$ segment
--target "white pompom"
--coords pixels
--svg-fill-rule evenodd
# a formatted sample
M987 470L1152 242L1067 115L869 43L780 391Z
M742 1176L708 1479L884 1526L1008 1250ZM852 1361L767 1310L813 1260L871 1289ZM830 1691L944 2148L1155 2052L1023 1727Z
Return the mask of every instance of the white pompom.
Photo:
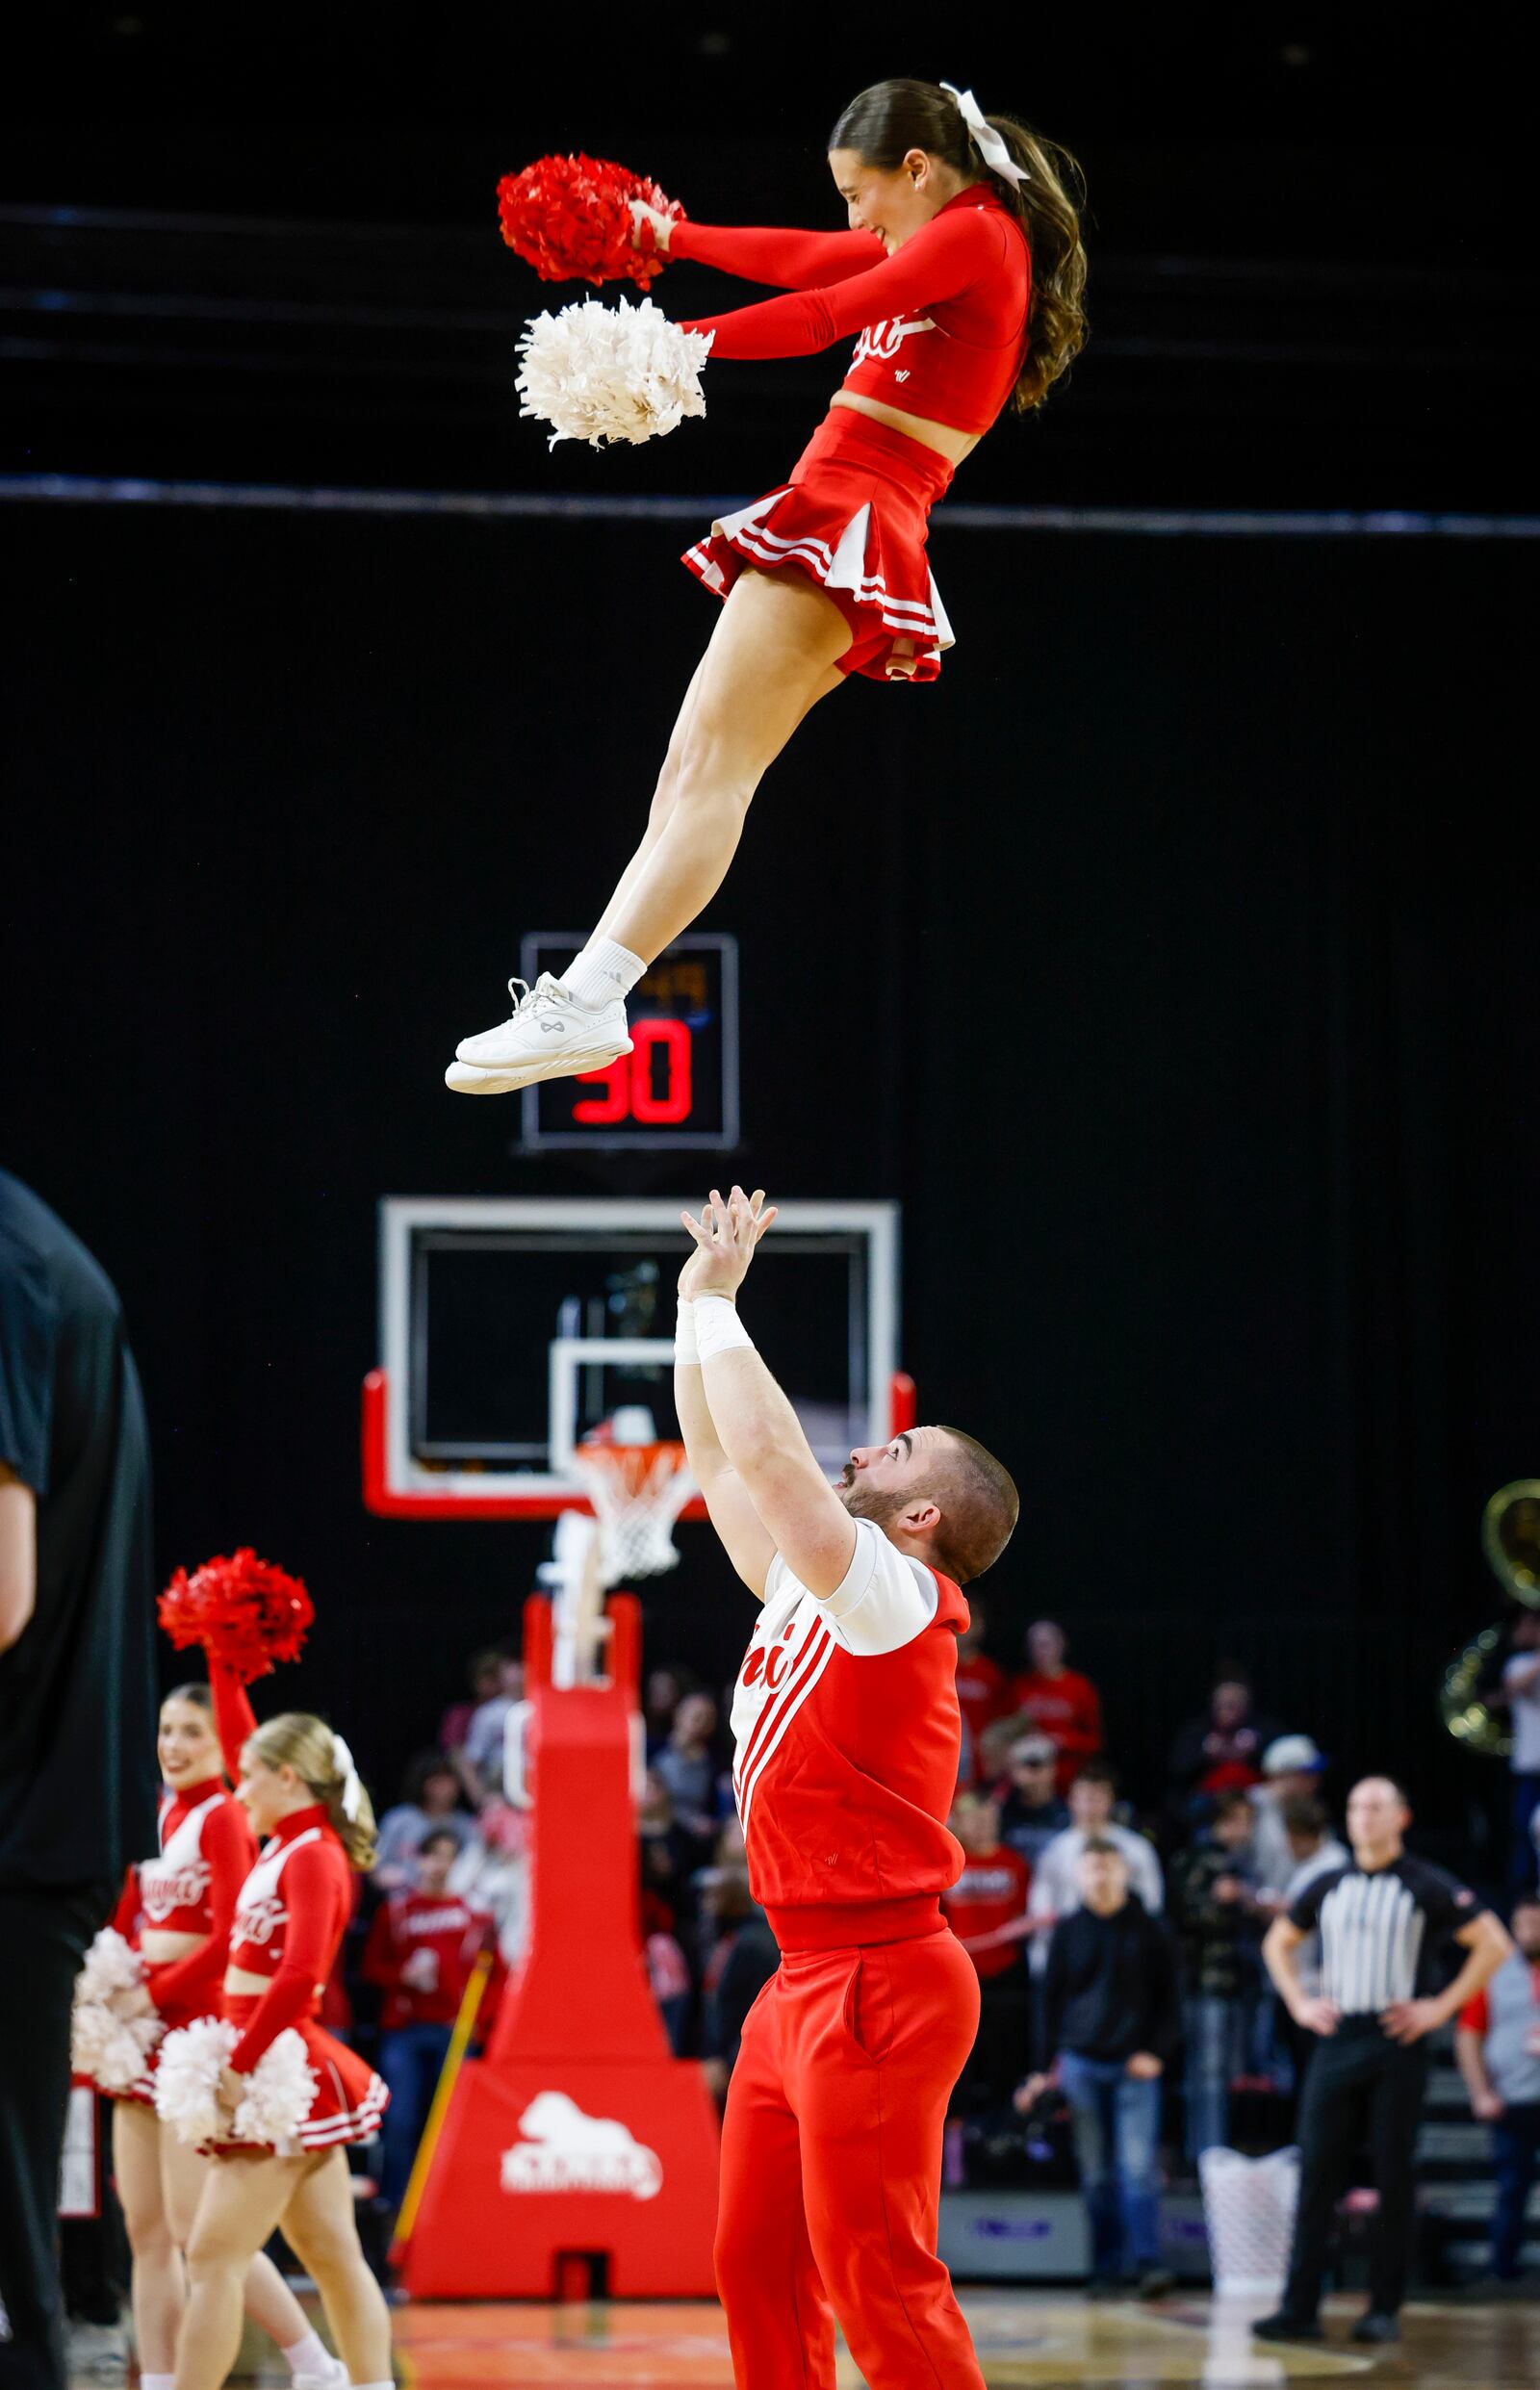
M706 409L699 377L715 335L684 332L645 296L636 306L623 299L613 309L591 297L531 320L517 347L524 361L516 385L523 400L521 411L553 425L550 447L566 438L583 440L598 449L606 439L638 443L673 430L684 416L704 416Z
M144 1981L144 1968L140 1955L116 1929L109 1926L98 1931L87 1952L81 1971L76 1980L74 1995L77 2004L108 2004L116 1993L135 1989Z
M217 2095L220 2075L239 2039L235 2027L224 2020L205 2017L167 2034L161 2047L155 2081L156 2113L185 2144L195 2147L229 2134Z
M74 1986L71 2026L71 2062L74 2072L91 2079L106 2094L120 2094L130 2089L143 2075L146 2057L165 2032L161 2019L151 2011L126 2017L120 2011L124 1997L143 1986L145 1971L141 1957L114 1928L106 1927L95 1936Z
M126 2020L99 2002L77 2003L72 2016L71 2070L93 2081L102 2092L112 2094L127 2092L143 2077L147 2054L164 2032L160 2019L152 2015Z
M297 2128L308 2114L319 2086L319 2077L310 2066L303 2038L291 2028L280 2033L262 2056L248 2078L248 2089L235 2110L234 2127L236 2138L272 2146L287 2155L295 2153Z

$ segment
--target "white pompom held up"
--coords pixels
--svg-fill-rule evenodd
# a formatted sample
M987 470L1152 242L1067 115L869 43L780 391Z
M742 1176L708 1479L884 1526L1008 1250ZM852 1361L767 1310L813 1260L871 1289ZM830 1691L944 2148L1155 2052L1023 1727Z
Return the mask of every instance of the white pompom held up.
M156 2073L155 2102L158 2115L183 2142L195 2147L217 2141L241 2141L292 2153L301 2122L309 2112L320 2081L309 2063L303 2038L291 2028L280 2033L253 2069L232 2120L227 2120L218 2099L219 2079L239 2038L234 2026L222 2020L203 2017L167 2036Z
M640 443L672 430L686 416L706 415L700 376L714 335L685 332L646 297L633 306L623 298L615 308L590 298L531 320L517 347L524 363L517 381L522 412L552 425L550 447L564 439L583 440L598 449L607 440Z
M125 1994L139 1990L145 1981L141 1957L110 1926L95 1936L74 1988L71 2026L71 2062L74 2072L93 2080L101 2091L110 2094L127 2092L143 2076L146 2059L164 2033L162 2021L153 2012L125 2017L119 2006Z

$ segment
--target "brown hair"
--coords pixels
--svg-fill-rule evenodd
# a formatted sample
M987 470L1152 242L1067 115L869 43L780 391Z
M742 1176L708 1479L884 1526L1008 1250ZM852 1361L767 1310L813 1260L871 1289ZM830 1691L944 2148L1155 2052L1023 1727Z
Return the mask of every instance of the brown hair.
M1023 414L1040 406L1085 344L1088 328L1083 302L1088 265L1079 223L1086 197L1084 172L1071 153L1015 119L996 115L986 118L1030 179L1017 186L993 170L983 157L959 107L937 84L891 78L862 90L841 113L826 143L827 150L848 149L883 172L896 171L911 149L920 149L950 167L968 183L987 181L1025 229L1033 265L1026 350L1013 396L1014 410Z
M1081 1858L1105 1855L1114 1857L1126 1867L1127 1862L1124 1854L1117 1844L1103 1837L1093 1836L1088 1837L1082 1846Z
M1003 1465L975 1438L951 1426L937 1431L948 1439L951 1450L938 1455L930 1483L942 1516L932 1545L937 1567L962 1586L981 1575L996 1560L1013 1533L1019 1514L1019 1496L1014 1480Z
M172 1701L183 1701L198 1708L213 1717L212 1688L206 1681L189 1681L170 1688L161 1696L161 1708Z
M342 1806L347 1776L337 1764L335 1733L324 1721L309 1713L284 1712L259 1725L246 1743L270 1769L288 1766L326 1808L329 1819L354 1867L363 1873L372 1866L375 1854L375 1822L370 1797L361 1786L357 1817L348 1820Z
M1329 1825L1329 1814L1324 1805L1315 1794L1292 1794L1281 1804L1281 1820L1288 1833L1302 1836L1323 1836Z

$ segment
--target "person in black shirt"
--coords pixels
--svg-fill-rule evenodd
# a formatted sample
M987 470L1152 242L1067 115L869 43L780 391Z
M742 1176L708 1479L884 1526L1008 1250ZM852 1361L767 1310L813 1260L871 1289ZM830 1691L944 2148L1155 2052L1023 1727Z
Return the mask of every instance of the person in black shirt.
M1157 2165L1161 2076L1181 2042L1181 2021L1174 1956L1167 1933L1129 1889L1126 1863L1117 1846L1094 1836L1086 1844L1078 1866L1082 1907L1054 1927L1047 1961L1045 2010L1050 2073L1031 2076L1014 2096L1023 2114L1057 2081L1071 2107L1077 2158L1091 2225L1093 2292L1134 2279L1142 2297L1160 2298L1174 2278L1159 2265Z
M1404 2294L1414 2205L1413 2155L1427 2068L1426 2039L1476 1995L1512 1949L1507 1934L1466 1886L1402 1848L1410 1809L1400 1788L1386 1777L1371 1777L1354 1786L1346 1812L1352 1862L1314 1877L1289 1912L1275 1919L1264 1943L1264 1957L1280 1996L1296 2023L1319 2038L1302 2096L1298 2127L1301 2172L1290 2269L1281 2309L1250 2327L1265 2340L1322 2339L1318 2313L1334 2210L1350 2158L1368 2121L1379 2202L1371 2248L1371 2306L1353 2326L1353 2339L1377 2344L1399 2338L1397 2317ZM1316 1929L1321 1933L1322 1990L1312 1997L1300 1985L1296 1953ZM1432 1992L1434 1952L1450 1937L1469 1953L1452 1982Z
M68 2087L71 1988L88 1941L105 1915L127 1861L154 1843L156 1714L147 1443L141 1393L116 1291L90 1254L46 1206L14 1178L0 1170L0 2290L10 2332L0 2339L0 2390L64 2390L55 2207Z

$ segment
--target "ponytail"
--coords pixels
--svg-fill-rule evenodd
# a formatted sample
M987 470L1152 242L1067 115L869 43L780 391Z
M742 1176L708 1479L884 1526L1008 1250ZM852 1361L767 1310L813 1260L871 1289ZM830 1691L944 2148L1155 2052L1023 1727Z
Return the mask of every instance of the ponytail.
M1019 184L994 169L983 155L957 104L939 85L893 78L860 92L840 115L828 140L828 150L848 149L881 171L895 172L910 150L918 148L949 166L967 182L987 182L1024 228L1033 266L1026 346L1011 403L1016 413L1038 409L1084 346L1089 331L1083 302L1088 265L1079 223L1086 199L1084 172L1071 153L1011 116L989 116L986 119L1026 175Z
M267 1721L249 1738L260 1759L272 1769L288 1765L326 1810L329 1820L356 1871L367 1872L375 1863L375 1820L369 1795L352 1768L346 1743L321 1719L308 1713L287 1712Z

